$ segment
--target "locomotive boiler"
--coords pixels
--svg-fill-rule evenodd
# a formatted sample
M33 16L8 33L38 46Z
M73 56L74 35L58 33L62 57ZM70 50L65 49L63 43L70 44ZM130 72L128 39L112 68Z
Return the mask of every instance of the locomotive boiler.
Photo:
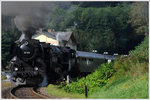
M107 59L113 60L116 57L109 55L105 55L80 51L76 51L67 47L55 46L48 43L42 42L38 41L40 40L31 39L31 37L24 36L26 37L14 43L12 47L13 56L14 56L12 60L11 61L11 82L12 82L18 85L34 85L45 86L49 83L62 82L60 81L65 80L67 75L69 75L73 77L86 73L90 73L91 72L102 63L106 62Z

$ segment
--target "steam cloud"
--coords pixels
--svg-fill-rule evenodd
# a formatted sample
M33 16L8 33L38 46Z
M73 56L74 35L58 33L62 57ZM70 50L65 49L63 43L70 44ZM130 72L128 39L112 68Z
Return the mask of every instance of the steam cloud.
M35 32L35 30L41 27L43 28L47 26L49 22L50 18L49 16L53 7L56 6L65 7L69 7L70 5L70 3L68 2L2 2L2 15L14 16L15 17L14 20L15 23L17 28L21 31L26 35L33 35Z

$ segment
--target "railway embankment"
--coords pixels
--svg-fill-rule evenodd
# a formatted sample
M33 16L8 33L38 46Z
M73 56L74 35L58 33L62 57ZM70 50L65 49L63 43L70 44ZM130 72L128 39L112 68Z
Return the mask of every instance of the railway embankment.
M148 79L149 71L149 59L148 42L148 38L145 38L145 40L135 48L135 50L130 51L128 56L122 56L118 57L115 61L109 64L103 64L99 66L101 66L92 73L87 76L76 80L71 82L69 86L63 84L56 87L58 90L64 91L69 94L78 94L84 96L85 92L85 84L88 88L88 98L107 98L105 99L109 98L109 99L113 98L119 99L126 98L131 99L138 98L147 99L149 95L149 77ZM48 93L50 90L51 86L48 86L47 89ZM60 95L56 93L55 95Z

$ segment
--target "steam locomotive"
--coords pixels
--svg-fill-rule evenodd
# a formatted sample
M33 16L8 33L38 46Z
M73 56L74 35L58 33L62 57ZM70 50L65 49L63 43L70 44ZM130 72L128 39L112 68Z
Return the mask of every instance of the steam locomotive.
M19 85L34 85L45 86L49 84L47 83L54 83L60 81L65 80L67 75L69 75L72 77L74 77L85 73L89 73L93 71L97 67L98 67L100 63L104 63L108 59L112 60L116 58L115 57L110 55L104 55L93 53L80 51L76 51L67 47L55 46L48 43L42 42L38 40L25 38L21 41L17 42L13 44L12 48L13 56L14 56L11 62L10 69L11 67L11 82L16 84Z

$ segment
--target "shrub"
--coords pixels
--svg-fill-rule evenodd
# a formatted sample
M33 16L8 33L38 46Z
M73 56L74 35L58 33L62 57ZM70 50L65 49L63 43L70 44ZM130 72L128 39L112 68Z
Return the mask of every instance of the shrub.
M89 93L90 93L96 89L98 87L102 87L107 83L109 78L113 75L114 71L112 67L113 65L113 63L109 63L104 64L100 65L101 66L97 68L93 73L88 75L88 76L82 78L78 81L77 82L73 82L68 86L64 86L66 87L62 88L68 92L79 93L83 94L85 90L83 89L85 89L85 85L89 86L88 87L88 89Z

